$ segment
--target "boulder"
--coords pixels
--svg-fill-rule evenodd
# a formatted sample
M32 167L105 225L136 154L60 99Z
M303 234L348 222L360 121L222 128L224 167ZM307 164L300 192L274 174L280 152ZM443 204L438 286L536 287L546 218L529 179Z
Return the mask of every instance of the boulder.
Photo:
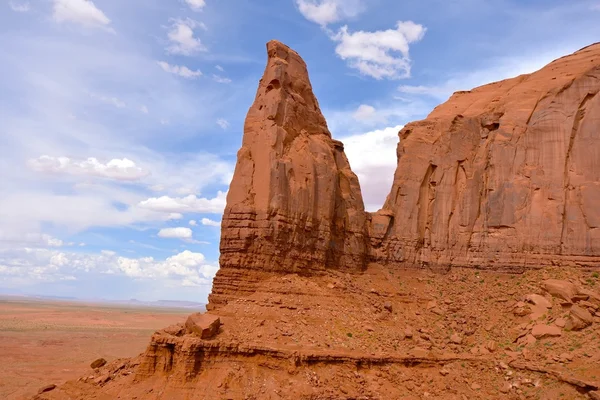
M551 326L540 324L534 326L532 330L531 335L536 339L541 339L551 337L557 337L562 335L562 332L560 328L556 326Z
M551 308L552 308L552 302L543 296L536 294L530 294L525 297L526 301L534 305L540 306L546 308L546 309Z
M202 339L211 339L217 335L219 331L221 324L219 317L211 314L203 313L195 313L188 317L185 323L185 328L188 333L198 336Z
M578 289L576 285L568 281L554 279L550 279L542 282L542 288L547 292L554 297L560 298L566 302L571 303L578 292Z
M100 368L107 364L107 362L104 358L100 358L98 359L97 359L90 364L91 368L94 369Z
M587 327L593 323L593 317L588 310L577 305L571 307L569 318L565 327L568 330L581 330Z

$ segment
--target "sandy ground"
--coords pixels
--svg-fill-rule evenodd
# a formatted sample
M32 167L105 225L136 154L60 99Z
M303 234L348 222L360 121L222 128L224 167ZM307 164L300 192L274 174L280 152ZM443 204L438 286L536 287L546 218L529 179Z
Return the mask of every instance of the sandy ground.
M0 399L20 399L29 398L37 392L40 387L50 384L61 384L75 376L80 376L92 372L89 364L94 360L101 357L109 361L118 358L135 356L144 351L150 337L154 331L174 323L181 322L193 310L149 308L48 301L40 301L0 298Z

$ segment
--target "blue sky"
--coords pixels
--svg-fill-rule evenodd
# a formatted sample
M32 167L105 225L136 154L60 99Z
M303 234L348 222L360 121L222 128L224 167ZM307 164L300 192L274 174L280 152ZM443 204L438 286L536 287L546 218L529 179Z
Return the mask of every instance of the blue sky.
M344 141L351 165L359 177L368 209L375 210L382 204L393 179L398 129L405 123L422 118L454 91L529 72L600 39L600 0L408 0L93 0L1 0L0 13L0 293L58 295L86 298L205 301L218 266L219 223L242 134L244 117L251 104L266 61L265 42L276 38L298 51L308 64L313 86L334 137Z

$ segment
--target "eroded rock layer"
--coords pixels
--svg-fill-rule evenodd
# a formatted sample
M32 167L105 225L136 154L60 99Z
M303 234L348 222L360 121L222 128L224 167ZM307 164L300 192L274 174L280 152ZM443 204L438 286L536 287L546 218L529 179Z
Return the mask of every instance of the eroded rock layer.
M437 107L425 120L409 124L399 133L398 164L392 189L382 210L372 216L370 229L373 260L390 265L446 267L451 266L470 266L508 270L550 265L600 266L600 94L600 45L596 44L557 60L535 73L486 85L467 92L457 92L445 103Z
M305 63L297 53L279 42L268 42L268 63L257 92L256 98L248 113L245 123L243 141L227 200L222 226L220 270L215 279L210 299L211 307L224 303L233 293L236 297L252 292L256 282L262 280L264 273L275 272L313 274L329 269L360 271L364 269L367 257L366 238L366 216L357 177L351 170L341 142L333 140L312 90Z

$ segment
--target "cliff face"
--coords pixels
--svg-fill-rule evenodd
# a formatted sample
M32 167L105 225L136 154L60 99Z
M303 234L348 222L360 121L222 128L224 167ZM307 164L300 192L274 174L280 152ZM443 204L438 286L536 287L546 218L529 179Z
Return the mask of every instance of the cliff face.
M392 189L382 210L373 215L370 229L373 259L381 263L439 267L468 266L510 270L547 265L600 265L600 88L600 45L596 44L553 62L538 72L483 86L468 92L457 92L445 103L436 108L425 120L409 124L399 133L398 164Z
M329 269L360 271L365 268L367 256L366 239L366 216L357 176L351 171L341 142L333 140L312 90L305 63L297 53L279 42L268 42L268 63L257 92L256 98L248 113L245 123L243 141L227 200L222 226L220 270L215 279L210 301L211 305L223 304L232 292L237 295L254 291L255 283L266 273L277 272L313 274Z
M391 191L382 210L373 214L365 213L358 180L351 170L340 142L333 140L311 88L305 64L297 53L277 41L268 43L268 64L245 124L244 135L222 225L220 270L214 281L209 307L215 307L255 291L258 284L275 272L314 275L328 270L363 271L367 261L375 261L389 268L427 266L435 269L462 266L512 271L551 264L600 266L600 95L600 45L594 45L555 61L537 72L454 94L449 101L436 108L425 120L409 124L399 133L398 166Z

